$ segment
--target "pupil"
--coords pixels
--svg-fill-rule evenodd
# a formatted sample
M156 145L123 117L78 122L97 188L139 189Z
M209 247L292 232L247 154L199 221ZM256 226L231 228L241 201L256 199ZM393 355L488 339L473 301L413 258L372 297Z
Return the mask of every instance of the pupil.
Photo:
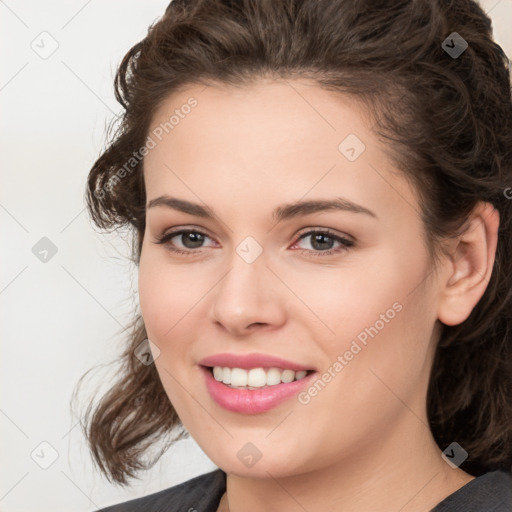
M315 234L313 238L312 246L315 248L322 250L323 249L328 249L332 248L332 245L333 239L323 234ZM328 247L322 246L322 243L326 244L325 240L329 240L328 241L327 243ZM320 244L320 247L315 247L315 244Z
M186 248L195 248L200 247L203 241L204 241L204 237L202 234L198 233L183 233L182 236L182 242ZM192 243L186 243L190 241Z

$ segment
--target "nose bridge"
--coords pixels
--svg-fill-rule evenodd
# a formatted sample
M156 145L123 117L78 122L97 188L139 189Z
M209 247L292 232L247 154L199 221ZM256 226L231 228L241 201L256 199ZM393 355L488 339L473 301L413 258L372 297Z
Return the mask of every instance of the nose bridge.
M265 264L265 258L262 249L258 255L255 247L247 242L242 242L236 247L231 256L229 262L230 271L220 283L217 301L221 302L223 306L229 308L232 313L236 313L237 309L246 313L258 307L262 297L261 297L263 285L267 279L265 275L268 271Z
M229 270L220 281L214 294L212 313L212 320L221 323L226 329L241 332L252 324L268 324L279 323L282 319L282 310L274 290L276 290L268 280L273 276L267 267L267 259L262 246L252 237L246 237L235 248L229 259Z

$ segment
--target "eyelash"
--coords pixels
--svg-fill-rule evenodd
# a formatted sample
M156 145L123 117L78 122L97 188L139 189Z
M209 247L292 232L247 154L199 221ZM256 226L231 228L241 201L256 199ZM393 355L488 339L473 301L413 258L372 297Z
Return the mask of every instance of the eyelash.
M311 235L317 234L328 235L326 236L341 244L338 248L321 251L317 251L308 249L297 249L298 251L310 253L311 255L318 256L327 256L342 252L347 250L354 245L353 241L347 238L338 235L328 229L324 228L325 229L312 230L302 233L293 244L294 245L304 238ZM153 243L167 245L167 249L175 253L191 256L199 251L193 249L185 250L174 247L166 243L171 239L180 234L193 233L199 234L204 236L210 238L207 234L199 230L191 229L180 229L156 237L157 241Z

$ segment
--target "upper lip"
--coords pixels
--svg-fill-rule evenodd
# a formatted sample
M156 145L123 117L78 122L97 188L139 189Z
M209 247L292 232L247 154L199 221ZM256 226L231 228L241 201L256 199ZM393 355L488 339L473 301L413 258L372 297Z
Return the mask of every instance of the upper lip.
M312 368L290 361L277 357L271 355L255 353L247 354L221 353L212 355L202 359L199 364L203 366L213 367L214 366L236 368L246 369L259 368L273 368L288 369L296 371L306 370L304 371L312 370Z

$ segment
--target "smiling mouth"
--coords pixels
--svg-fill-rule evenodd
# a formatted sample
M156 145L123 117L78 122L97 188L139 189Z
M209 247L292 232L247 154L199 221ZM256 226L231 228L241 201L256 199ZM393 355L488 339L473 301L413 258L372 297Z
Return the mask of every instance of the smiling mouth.
M217 382L221 383L232 389L254 390L267 388L300 380L315 372L315 370L303 370L297 371L286 369L284 370L276 367L268 368L258 367L248 370L237 368L214 366L204 366Z

